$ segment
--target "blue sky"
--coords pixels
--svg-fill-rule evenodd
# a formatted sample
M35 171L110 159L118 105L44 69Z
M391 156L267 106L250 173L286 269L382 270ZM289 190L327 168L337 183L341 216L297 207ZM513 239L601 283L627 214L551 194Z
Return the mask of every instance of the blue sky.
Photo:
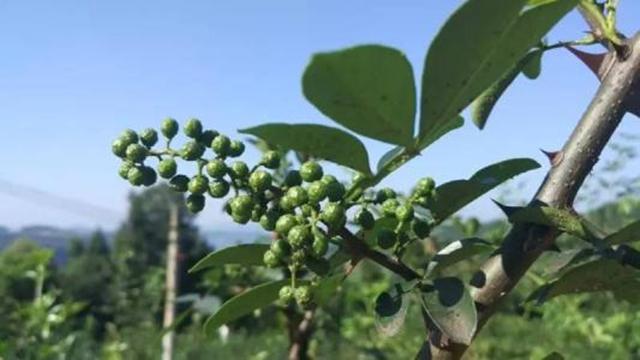
M299 78L312 53L366 43L379 43L400 48L412 62L415 75L419 79L428 43L459 1L304 0L254 1L40 1L0 1L0 140L0 184L4 183L0 198L0 224L15 227L36 223L70 226L114 228L124 216L129 185L117 177L118 161L110 153L110 142L125 128L156 127L166 115L182 120L195 115L208 126L237 137L235 130L266 122L296 122L331 123L303 99ZM530 157L545 161L538 149L559 149L598 86L595 77L564 50L549 53L543 60L543 74L536 82L520 77L498 105L485 130L480 132L468 122L464 128L449 135L385 181L388 185L407 190L416 176L430 175L440 182L468 176L489 163L513 157ZM551 32L550 41L577 39L586 28L576 13L571 14ZM622 0L620 26L628 35L634 33L640 1ZM199 217L198 223L205 228L236 228L215 209L216 203ZM517 198L529 198L546 170L540 169L510 184L527 183ZM39 200L35 190L7 187L6 181L91 205L96 209L74 203L53 207L64 200ZM487 219L498 214L487 196L465 211ZM373 163L389 148L386 144L366 140ZM640 134L640 120L627 116L622 131ZM255 160L258 154L249 151L248 160ZM489 195L500 197L500 190Z

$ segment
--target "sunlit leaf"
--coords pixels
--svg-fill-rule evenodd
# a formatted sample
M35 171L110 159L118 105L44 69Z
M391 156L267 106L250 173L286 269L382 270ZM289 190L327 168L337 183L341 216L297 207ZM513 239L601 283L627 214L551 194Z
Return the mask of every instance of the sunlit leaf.
M195 272L209 267L218 266L229 264L250 265L263 265L263 257L265 252L270 249L268 244L241 244L240 245L230 246L209 254L196 263L188 272Z

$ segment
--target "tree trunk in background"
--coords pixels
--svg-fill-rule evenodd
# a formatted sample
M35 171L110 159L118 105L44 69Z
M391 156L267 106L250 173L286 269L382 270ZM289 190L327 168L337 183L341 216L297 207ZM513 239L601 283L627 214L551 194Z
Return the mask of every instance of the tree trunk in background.
M309 359L308 353L309 345L313 331L313 324L314 310L307 310L300 314L294 307L288 307L285 312L289 329L290 346L288 360L304 360Z
M179 246L178 239L178 218L179 220L178 207L173 203L170 208L169 223L169 227L167 241L166 286L166 290L164 311L163 324L163 328L167 329L173 325L175 317L175 307L178 277L177 275ZM173 357L174 331L170 330L163 336L162 343L162 360L171 360Z

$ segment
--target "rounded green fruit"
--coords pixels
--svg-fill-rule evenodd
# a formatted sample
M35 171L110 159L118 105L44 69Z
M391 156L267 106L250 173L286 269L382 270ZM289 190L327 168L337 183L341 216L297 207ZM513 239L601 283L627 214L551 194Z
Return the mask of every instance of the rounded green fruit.
M188 120L184 126L183 130L186 136L191 137L189 138L197 139L202 133L203 127L201 121L195 118L193 118Z
M315 204L319 203L325 199L327 195L328 186L324 182L320 181L313 181L309 186L307 190L309 202Z
M187 197L186 202L186 206L188 210L192 213L197 213L203 210L203 209L205 205L205 198L203 195L197 194L192 194Z
M403 222L410 221L414 216L414 211L413 207L409 204L398 205L395 211L395 215L398 220L398 221Z
M276 232L278 233L282 236L287 236L291 228L292 228L297 225L296 217L294 215L288 214L283 214L277 221L275 227Z
M344 196L346 192L346 190L343 184L336 180L327 184L327 198L332 202L336 202L341 201Z
M193 193L194 194L204 194L209 188L209 182L208 178L202 175L196 175L189 181L188 188L189 192Z
M263 155L260 163L264 166L270 169L277 169L280 165L281 158L279 153L276 151L268 151L263 154Z
M277 239L272 242L270 247L270 251L274 253L278 259L282 259L290 253L290 247L288 243L284 240L282 239Z
M181 174L174 176L169 182L169 186L174 190L180 192L186 192L188 189L188 185L190 180L187 176Z
M276 210L270 209L269 208L260 218L260 224L263 228L264 230L268 231L272 231L276 228L276 224L278 220L280 215L279 214Z
M306 253L303 249L299 249L299 250L294 251L291 256L291 262L290 260L291 265L295 268L299 268L303 265L307 258L307 254Z
M430 235L431 228L430 224L426 221L418 219L414 219L412 223L412 228L414 233L418 238L423 239Z
M362 227L363 229L368 230L373 228L375 224L375 220L373 215L371 212L364 208L360 209L356 214L355 219L354 219L356 223Z
M146 158L148 154L148 150L143 146L139 144L135 143L137 144L131 144L127 146L126 151L126 158L131 161L135 163L139 163L143 162Z
M417 182L417 183L415 187L414 192L420 196L429 196L429 195L435 188L435 180L430 177L426 177L421 179Z
M300 174L303 180L307 182L311 182L322 179L323 174L323 170L321 166L317 162L313 161L308 161L301 165Z
M249 214L239 213L234 213L231 215L234 222L241 224L245 224L248 223L251 218L251 212L247 213Z
M140 139L143 144L148 147L152 147L157 143L158 139L158 135L155 129L147 128L142 131L140 135Z
M171 178L176 174L177 170L177 165L176 161L172 158L166 158L168 159L163 159L158 165L158 172L161 177L166 179L170 179Z
M130 144L121 138L118 138L112 142L112 150L113 154L121 158L127 157L126 156L126 152L127 148Z
M230 140L227 136L220 134L219 135L215 137L212 141L210 145L213 151L220 156L225 157L228 155L231 141Z
M134 130L130 129L125 129L121 134L119 138L128 145L138 143L139 139L138 135Z
M134 166L132 167L131 167L127 175L127 178L131 184L135 186L139 186L143 185L144 181L144 173L141 167Z
M381 229L377 234L377 242L379 247L383 249L388 249L395 245L397 238L396 233L389 229Z
M290 303L294 298L294 289L290 286L283 286L279 291L279 300L286 304Z
M217 131L213 130L205 130L207 131L203 131L197 139L198 142L202 144L206 147L210 146L210 145L214 138L220 134Z
M224 161L220 159L214 159L210 161L209 161L206 166L206 171L208 175L214 178L218 179L224 177L224 176L227 172L227 167Z
M307 226L303 225L297 225L292 227L288 233L287 238L288 243L295 249L301 248L309 242L311 238L311 234Z
M329 203L323 208L321 215L321 219L329 226L333 228L337 228L342 226L345 222L345 210L343 206L339 204L335 203Z
M232 215L238 215L247 216L250 218L254 203L250 195L243 194L239 195L231 200L230 203Z
M395 216L396 209L398 208L399 204L398 200L397 200L393 198L389 198L382 203L382 211L385 216Z
M229 172L232 177L238 179L242 179L247 177L249 173L249 169L246 163L245 163L241 161L237 161L233 163L229 169Z
M128 177L129 172L134 165L131 162L125 161L120 165L118 172L119 176L124 179L127 180L129 179L129 175Z
M242 155L244 153L245 149L245 145L240 141L235 140L230 142L229 148L228 155L232 157L238 157Z
M254 192L263 192L271 187L272 179L271 175L265 171L257 170L250 174L249 181L249 185Z
M206 149L203 145L195 141L187 141L183 146L180 153L182 158L185 160L190 161L196 160L202 157Z
M222 198L228 194L230 189L230 186L228 182L222 179L216 179L218 180L213 180L209 185L209 193L212 197L217 198Z
M292 170L288 172L287 173L285 177L284 184L289 187L298 186L302 184L302 178L298 170Z
M375 202L379 204L383 203L384 202L389 199L393 199L396 198L396 194L394 190L390 188L387 187L380 190L376 193L376 197Z
M312 249L313 253L316 257L320 257L324 256L327 252L329 247L329 241L326 235L319 230L314 232L314 239L312 245Z
M299 305L304 306L310 303L312 299L312 294L311 289L308 285L304 285L295 289L295 297L296 301Z
M161 127L161 131L165 138L170 139L174 138L177 134L179 129L179 125L177 121L175 119L171 118L167 118L162 122Z
M156 183L157 179L157 175L156 171L152 168L147 166L142 166L141 169L143 173L144 178L143 179L143 185L146 186L150 186Z
M308 200L308 196L307 191L303 188L299 186L295 186L288 189L285 196L290 199L291 202L294 208L302 205L306 203Z

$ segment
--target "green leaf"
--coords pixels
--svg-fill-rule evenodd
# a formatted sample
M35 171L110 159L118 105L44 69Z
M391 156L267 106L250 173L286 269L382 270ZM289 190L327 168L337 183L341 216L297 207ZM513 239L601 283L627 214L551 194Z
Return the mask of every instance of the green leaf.
M291 282L288 278L283 280L273 281L259 285L244 292L232 298L223 304L215 314L208 318L204 325L206 332L210 334L222 325L228 323L254 311L270 304L278 299L280 289Z
M445 183L437 187L436 192L437 196L430 208L433 215L437 222L441 222L460 209L479 197L505 181L517 175L541 167L538 163L531 159L525 158L517 158L497 163L484 168L475 173L469 180L457 180Z
M535 299L539 302L543 302L558 296L569 294L586 293L608 291L612 291L617 297L631 301L636 301L640 300L640 272L633 268L622 265L618 261L610 259L600 259L580 264L566 271L556 280L540 288L533 293L530 299Z
M492 252L494 248L490 243L485 240L478 238L467 238L452 242L438 252L431 260L427 268L427 273L430 275L436 274L446 268L459 262L467 259L475 255Z
M301 152L336 163L367 174L371 174L368 154L362 142L354 136L339 129L321 125L309 124L295 124L272 123L241 130L240 133L251 134L268 142L289 149Z
M562 0L541 4L525 10L526 0L469 0L462 5L448 20L436 36L430 47L426 57L422 82L420 129L419 137L421 138L439 129L445 121L458 114L485 90L494 83L513 66L531 48L568 12L576 5L577 0Z
M615 245L625 243L634 242L640 240L640 219L626 226L620 230L610 235L605 238L605 242L610 245Z
M265 244L239 244L241 245L230 246L217 251L215 251L207 255L195 264L188 272L191 273L207 268L215 266L219 266L228 264L251 265L264 265L263 260L264 253L269 249L269 245Z
M334 52L322 53L314 55L303 76L303 92L307 99L321 112L338 123L362 135L385 142L400 145L410 145L413 137L416 106L415 85L411 66L404 54L395 49L378 45L365 45Z
M566 233L588 241L591 241L597 238L588 227L585 221L577 215L567 210L545 206L531 206L520 209L510 216L509 220L512 222L519 222L532 223L551 227Z
M318 285L312 288L313 296L313 301L320 306L324 305L334 298L335 294L339 287L344 281L346 277L344 273L340 273L321 280Z
M424 293L421 297L424 309L437 327L454 342L465 344L469 345L477 328L477 314L474 302L464 284L460 279L453 277L444 277L433 280L434 291Z
M563 360L565 359L563 355L555 351L553 351L543 358L542 360Z

